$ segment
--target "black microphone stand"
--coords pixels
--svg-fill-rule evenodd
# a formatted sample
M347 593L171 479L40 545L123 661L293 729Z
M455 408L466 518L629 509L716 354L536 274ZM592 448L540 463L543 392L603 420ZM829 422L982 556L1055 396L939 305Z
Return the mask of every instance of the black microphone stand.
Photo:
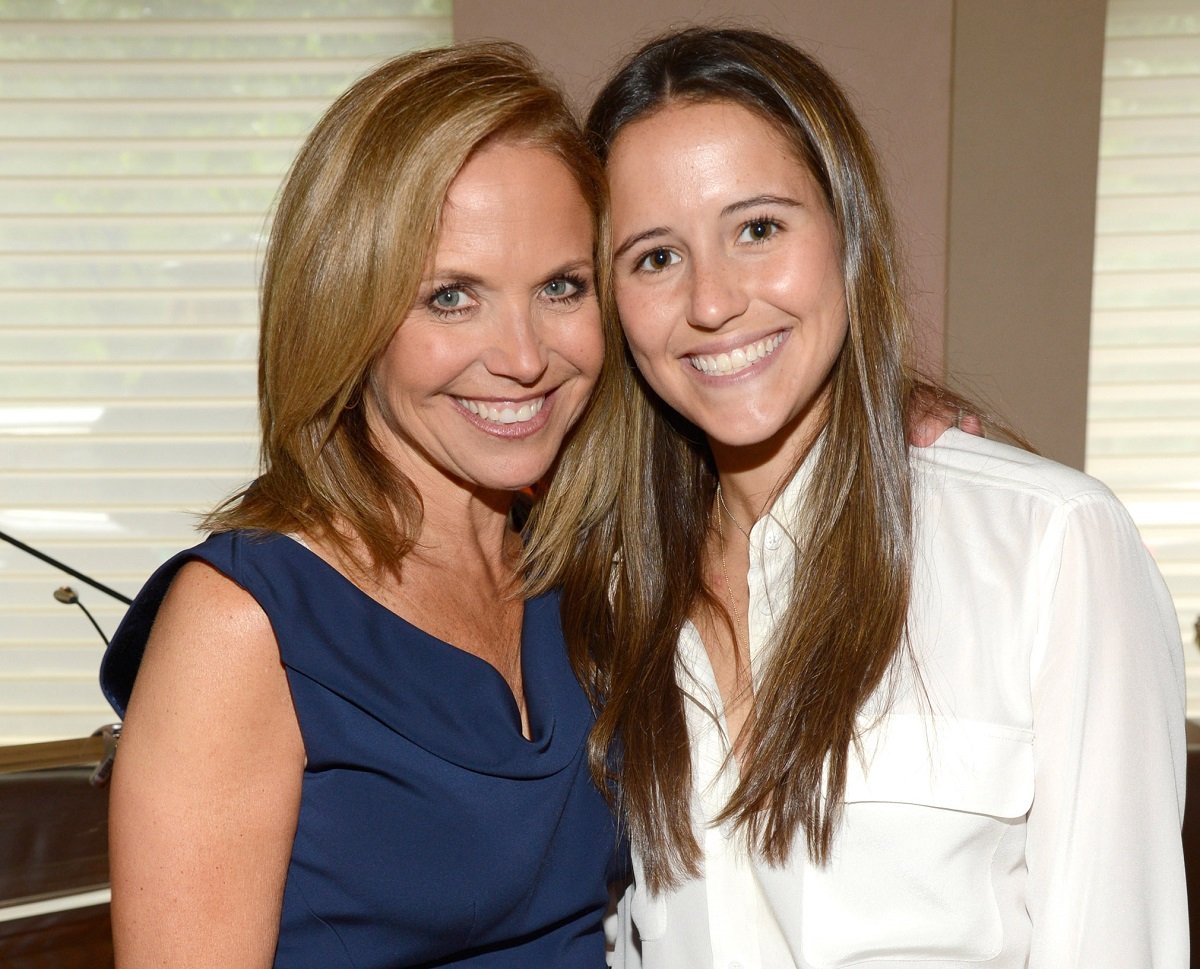
M0 530L0 539L68 574L84 582L127 605L132 604L132 599L101 583L85 574L9 535Z
M9 535L0 530L0 539L127 605L131 605L133 600L85 574ZM90 777L89 783L94 787L105 787L110 776L122 727L120 723L107 725L95 731L92 736L104 737L104 752ZM54 598L60 603L78 605L96 630L107 647L109 640L97 622L80 600L74 590L66 585L54 591Z

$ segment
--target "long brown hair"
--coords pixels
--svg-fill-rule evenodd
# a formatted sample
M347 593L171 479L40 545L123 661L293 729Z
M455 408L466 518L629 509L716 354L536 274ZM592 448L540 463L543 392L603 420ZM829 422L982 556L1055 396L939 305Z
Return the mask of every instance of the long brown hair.
M826 428L799 520L787 524L799 540L788 610L778 629L739 751L741 778L720 820L734 820L770 862L785 860L800 829L814 858L826 860L839 814L858 715L902 650L911 568L911 502L904 413L914 382L905 366L908 326L892 220L871 146L844 93L816 61L775 37L749 30L693 28L662 37L633 55L599 94L586 125L594 148L603 160L624 126L678 100L733 102L759 114L780 132L819 185L839 231L849 319L849 334L834 367ZM609 428L592 440L572 443L536 516L531 554L538 583L563 585L564 625L574 663L600 711L589 749L593 773L619 799L653 890L699 871L700 852L691 823L691 764L682 693L676 682L676 652L681 626L705 600L712 602L701 573L716 484L715 468L705 438L655 397L625 356L609 360ZM609 325L617 326L611 283L603 292Z
M437 236L443 202L451 183L469 157L487 143L504 138L554 153L574 176L598 225L603 209L603 175L561 93L541 75L524 49L508 43L476 43L409 54L386 62L353 84L316 124L294 162L279 197L265 259L260 308L259 393L261 433L261 476L204 520L207 529L249 528L320 535L358 566L396 569L417 535L423 506L413 485L390 464L372 438L365 412L373 403L367 387L373 367L414 300ZM363 543L369 562L360 561L353 538Z

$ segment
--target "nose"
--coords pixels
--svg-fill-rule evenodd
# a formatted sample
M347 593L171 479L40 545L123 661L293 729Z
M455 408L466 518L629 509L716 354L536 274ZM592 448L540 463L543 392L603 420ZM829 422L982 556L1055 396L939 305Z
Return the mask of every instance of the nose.
M531 385L537 382L546 371L548 364L548 351L536 314L527 306L513 306L501 315L494 330L494 341L485 358L486 367L494 375L507 378L523 385Z
M691 268L688 319L692 326L703 329L715 330L745 312L749 301L737 268L718 255L702 258L693 257Z

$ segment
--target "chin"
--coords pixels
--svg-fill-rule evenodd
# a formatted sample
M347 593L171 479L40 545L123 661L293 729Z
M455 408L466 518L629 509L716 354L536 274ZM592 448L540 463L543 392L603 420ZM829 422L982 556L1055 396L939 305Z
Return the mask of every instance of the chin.
M531 489L548 475L551 467L551 463L539 464L535 467L527 466L509 471L478 476L472 479L473 484L486 490L501 492L519 492Z
M706 422L714 426L713 431L702 425L698 425L712 443L728 448L775 448L786 447L791 443L803 442L819 433L820 426L811 426L811 422L805 420L803 416L786 415L754 422L744 422L739 426L730 426L729 422L712 421Z

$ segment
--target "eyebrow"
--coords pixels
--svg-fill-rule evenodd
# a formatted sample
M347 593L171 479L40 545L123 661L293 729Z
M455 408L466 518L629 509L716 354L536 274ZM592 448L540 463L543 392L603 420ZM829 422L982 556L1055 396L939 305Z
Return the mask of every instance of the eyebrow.
M731 203L721 210L720 217L723 218L764 205L778 205L788 207L803 207L803 202L789 197L768 194L764 194ZM670 233L669 227L658 226L629 237L614 251L613 258L618 259L639 243Z
M803 203L798 200L789 197L764 194L729 204L722 209L720 216L724 217L763 205L779 205L789 207L802 207Z
M458 271L449 267L442 269L435 267L436 271L424 277L421 282L421 286L442 285L450 284L478 286L483 282L482 278L472 273Z
M614 251L613 258L615 260L620 258L629 250L640 243L661 235L668 235L670 230L666 227L660 226L639 233L627 239Z
M421 286L450 284L482 287L486 281L480 276L471 272L459 271L451 267L445 267L423 278ZM544 280L552 280L569 273L592 272L594 268L592 258L581 258L566 262L552 269L544 276Z
M595 269L593 260L589 257L567 262L552 270L546 278L553 279L571 273L577 273L581 271L587 272L591 272Z

